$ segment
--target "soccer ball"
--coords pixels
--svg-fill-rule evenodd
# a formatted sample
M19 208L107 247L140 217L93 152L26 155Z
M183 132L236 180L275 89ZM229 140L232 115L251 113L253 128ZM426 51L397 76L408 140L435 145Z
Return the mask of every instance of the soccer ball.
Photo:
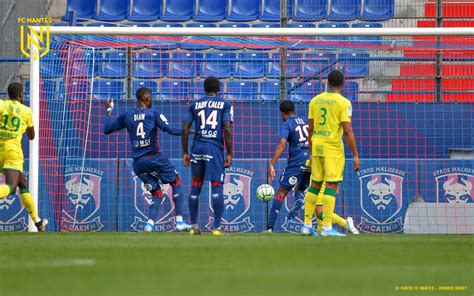
M274 197L275 193L274 189L271 185L267 184L263 184L258 187L256 192L257 198L264 202L268 202L272 200Z

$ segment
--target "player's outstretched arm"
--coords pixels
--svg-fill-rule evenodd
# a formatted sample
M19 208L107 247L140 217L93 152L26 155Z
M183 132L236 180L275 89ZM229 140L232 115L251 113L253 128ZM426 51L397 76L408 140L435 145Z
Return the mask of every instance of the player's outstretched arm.
M104 104L107 114L107 119L104 125L104 132L105 134L109 134L122 129L125 127L123 117L124 119L124 114L120 115L115 121L111 122L110 122L109 118L111 115L113 108L113 103L110 99L106 99Z
M188 147L189 141L189 131L192 123L189 121L184 121L182 130L181 139L182 146L184 157L183 156L184 165L187 167L189 167L191 163L190 164L190 159Z
M275 173L274 165L278 160L283 152L285 148L287 141L285 138L280 138L272 158L269 164L269 181L272 181L275 177L276 174Z
M226 168L230 167L232 163L233 147L233 138L232 134L233 132L232 125L232 121L224 121L224 137L226 146L227 154L226 159L225 157L224 167Z
M356 142L352 127L352 123L350 122L342 122L343 132L346 142L348 145L353 155L354 161L354 171L358 171L360 168L360 161L357 149Z
M155 111L155 120L156 124L162 131L166 132L171 135L181 136L182 134L182 129L176 128L173 127L169 125L168 119L162 114Z

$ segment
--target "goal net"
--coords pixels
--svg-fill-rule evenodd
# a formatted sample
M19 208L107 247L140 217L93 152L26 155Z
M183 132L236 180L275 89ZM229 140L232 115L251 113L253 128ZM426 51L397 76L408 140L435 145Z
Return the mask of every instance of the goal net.
M295 103L297 114L307 118L308 101L327 89L327 75L331 70L340 69L346 77L343 95L352 101L354 130L363 168L355 174L352 170L352 156L346 146L346 170L337 197L336 212L342 217L352 216L360 231L367 233L474 233L474 164L473 160L474 134L474 41L472 36L383 36L379 35L299 36L257 36L250 31L240 36L199 36L107 35L58 35L53 31L51 52L40 60L40 84L39 111L38 188L39 210L50 222L54 231L143 231L151 195L133 173L128 136L124 131L107 136L102 133L105 119L104 98L112 98L115 103L113 117L136 107L135 91L145 86L153 92L153 107L167 117L171 126L181 127L184 114L190 103L204 95L203 80L209 76L219 77L221 84L221 95L232 103L234 110L234 163L227 171L224 188L225 201L224 230L231 232L261 232L267 223L268 206L256 198L255 191L260 184L268 183L268 164L279 140L279 127L283 122L279 113L279 103L287 98ZM183 166L180 137L160 133L159 138L160 147L180 173L183 184L185 220L189 222L187 200L190 187L190 169ZM274 226L277 232L299 232L303 214L290 221L285 217L295 201L291 191ZM163 185L165 196L156 231L174 231L174 209L169 186ZM201 194L199 223L203 229L209 229L212 212L209 186L204 186ZM277 190L279 174L286 166L287 150L276 166L277 178L269 183Z

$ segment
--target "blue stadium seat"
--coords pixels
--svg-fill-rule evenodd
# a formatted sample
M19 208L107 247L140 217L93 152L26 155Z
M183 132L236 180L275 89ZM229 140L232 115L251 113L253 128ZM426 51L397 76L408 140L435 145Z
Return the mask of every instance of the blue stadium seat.
M112 51L103 53L103 61L126 61L127 57L127 55L126 51L122 50L114 50Z
M256 53L246 52L238 54L235 73L234 72L234 77L239 78L246 79L250 79L263 78L267 73L268 69L269 55L265 53Z
M164 6L163 11L163 15L161 16L161 20L166 21L181 22L190 20L194 14L195 0L167 0Z
M286 73L286 78L293 78L301 76L302 72L302 54L291 53L293 54L287 53L287 63L285 67ZM267 75L268 78L280 78L281 72L281 61L280 54L273 54L273 59L270 63L270 69Z
M126 76L126 63L124 62L103 62L99 70L99 76L104 77L102 78L117 79L125 78Z
M185 25L178 23L170 23L160 22L156 24L151 25L153 26L151 27L182 27Z
M178 43L165 40L161 40L160 38L159 42L157 39L155 42L152 46L147 46L150 48L155 49L168 50L172 50L178 48ZM153 26L151 27L183 27L183 25L179 23L170 23L160 22L156 24L151 25Z
M331 0L330 10L329 14L327 18L328 21L349 21L354 20L359 17L360 11L360 4L361 0Z
M339 54L339 69L344 73L345 77L350 78L363 77L369 75L369 53L350 53L348 54Z
M77 78L84 77L97 76L99 71L100 66L100 62L96 61L93 64L92 59L89 58L85 60L83 59L79 59L72 61L68 64L68 75L72 77L79 77Z
M308 22L319 21L325 19L327 15L327 10L328 0L294 0L295 4L294 5L294 11L292 17L293 20L297 21Z
M69 21L69 12L71 11L75 11L76 13L77 20L80 21L84 19L91 19L95 16L96 12L96 0L67 0L67 5L66 12L64 16L62 16L62 20Z
M40 74L42 78L60 78L64 76L64 70L62 64L60 60L52 59L49 56L47 59L43 60L40 64Z
M206 50L212 48L211 44L207 44L200 39L192 38L186 39L186 42L179 43L179 47L183 49L190 50ZM215 24L205 23L191 23L186 25L186 27L196 27L201 28L216 27L216 25ZM205 37L199 37L205 39L207 38Z
M183 52L179 53L174 53L172 54L170 70L168 76L172 78L189 78L187 79L193 78L199 75L203 58L203 55L199 53L193 54L195 53L186 53Z
M127 23L125 24L124 25L124 26L135 27L150 27L151 25L147 23Z
M100 3L97 16L96 15L95 19L103 21L119 21L124 20L127 16L129 12L129 6L130 0L102 0L98 3Z
M94 99L103 99L110 98L116 100L122 99L125 93L124 86L123 82L118 80L95 80L93 83L93 95Z
M313 80L304 83L300 85L296 85L290 94L291 100L299 102L307 102L311 101L312 98L320 93L325 91L325 84L319 81Z
M364 4L364 8L360 17L360 19L368 21L384 21L389 19L394 16L394 0L365 0Z
M93 22L86 25L88 27L117 27L118 25L114 23L98 22Z
M319 24L319 28L348 28L349 26L348 24L344 23L321 23L323 24ZM345 36L320 36L319 38L320 40L331 41L348 41L349 39L349 37Z
M258 17L261 21L276 22L280 21L280 0L263 0L262 14Z
M257 19L260 14L261 1L249 0L231 0L231 4L230 13L227 17L227 21L235 21L240 22L253 21Z
M257 97L259 100L268 101L276 101L280 100L280 81L278 80L268 80L266 81L260 82L259 87L259 89ZM286 89L289 89L290 85L288 82L288 88Z
M46 98L44 99L51 100L57 99L61 96L60 95L57 90L57 82L53 80L43 79L42 79L40 83L40 92L41 98ZM25 100L29 100L30 85L30 81L25 81L25 85L24 83L25 88L24 93L25 91Z
M195 21L212 22L222 21L226 15L227 11L228 1L204 0L197 0L196 14L193 18Z
M256 99L258 92L258 83L256 82L240 80L241 81L232 81L227 83L226 91L224 95L227 99L240 100L252 100Z
M304 59L303 76L306 77L319 77L326 78L332 69L333 70L335 68L336 60L336 54L330 53L309 53L305 55Z
M169 60L169 53L159 50L149 50L149 51L137 53L139 54L134 58L134 62L161 62L159 61L168 62Z
M160 17L161 11L161 7L162 1L150 0L134 0L130 3L133 3L133 6L131 8L131 14L127 18L132 21L156 21Z
M358 97L359 87L358 83L354 81L345 81L344 87L343 87L342 91L342 95L348 99L352 101L357 101Z
M242 46L235 45L229 44L230 45L224 44L216 44L213 46L215 49L222 50L241 50ZM219 25L219 27L228 28L243 28L250 27L250 25L246 23L223 23ZM226 36L221 37L217 36L216 39L223 43L232 43L236 42L236 39L231 37L224 37Z
M315 28L316 26L315 24L309 23L291 23L286 26L289 28Z
M176 81L162 81L160 85L160 95L162 100L172 101L185 100L190 100L190 83L187 81L178 80Z
M132 96L135 97L136 95L136 91L140 88L146 87L147 88L151 90L153 97L153 98L157 98L158 94L158 87L156 82L151 80L133 80L132 85Z
M231 77L235 68L236 57L236 53L224 52L213 52L205 54L205 61L202 70L201 76L203 77L214 76L220 79L227 78Z
M278 23L268 23L258 22L260 23L256 23L252 25L252 27L257 28L276 28L280 27L280 24Z
M161 78L167 75L169 67L168 62L166 61L155 61L153 62L136 62L136 64L133 70L133 75L135 78L146 79L152 79Z
M381 45L382 43L382 37L380 36L352 36L351 39L352 41L370 44ZM352 24L353 29L354 28L380 28L384 26L380 23L356 23Z
M228 28L243 28L250 27L250 25L246 23L233 23L227 22L219 25L219 27Z
M204 80L193 80L191 83L190 91L192 96L192 99L197 100L205 96L204 85ZM222 85L222 82L221 83Z
M70 99L74 100L87 99L87 101L90 97L90 84L88 80L72 80L66 85L61 86L61 88L65 89L65 92L69 100Z

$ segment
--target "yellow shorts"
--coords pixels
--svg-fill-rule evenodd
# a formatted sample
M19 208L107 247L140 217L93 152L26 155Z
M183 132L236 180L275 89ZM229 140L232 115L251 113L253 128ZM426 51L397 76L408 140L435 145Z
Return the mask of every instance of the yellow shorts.
M0 170L3 171L7 169L15 170L20 172L23 173L23 168L24 160L23 155L19 155L19 153L14 151L2 151L4 152L0 152Z
M312 172L311 179L317 182L341 182L343 179L343 175L345 163L345 158L340 158L322 157L316 156L318 157L312 157L312 161L311 168Z

